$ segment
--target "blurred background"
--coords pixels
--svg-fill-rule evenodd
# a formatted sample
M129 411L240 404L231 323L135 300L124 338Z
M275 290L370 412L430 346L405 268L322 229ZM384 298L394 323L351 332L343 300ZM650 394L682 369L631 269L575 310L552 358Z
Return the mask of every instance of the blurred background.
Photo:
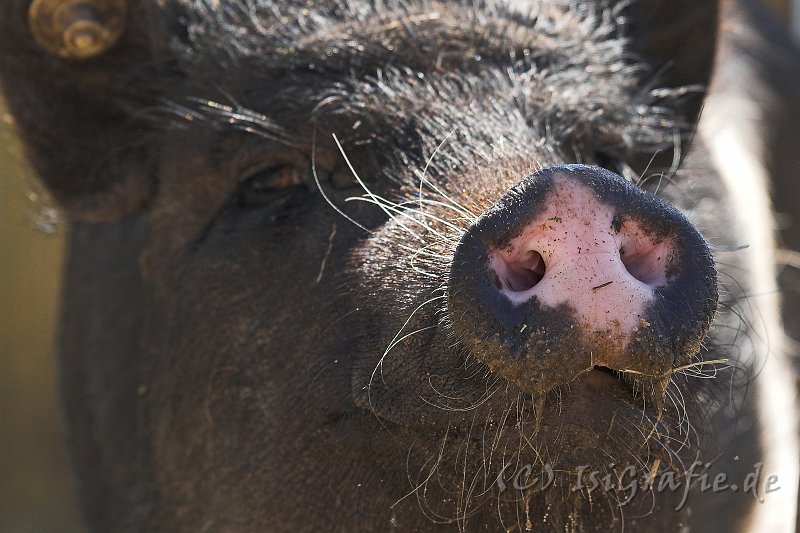
M60 270L65 230L25 161L22 148L13 133L13 122L0 101L0 533L82 532L61 433L54 353L57 305L60 288ZM800 36L800 0L791 8L791 0L763 0L784 20L796 29L796 35Z
M63 240L63 233L34 176L25 163L22 147L13 135L13 123L0 102L0 533L81 532L62 439L55 381L56 368L53 353Z

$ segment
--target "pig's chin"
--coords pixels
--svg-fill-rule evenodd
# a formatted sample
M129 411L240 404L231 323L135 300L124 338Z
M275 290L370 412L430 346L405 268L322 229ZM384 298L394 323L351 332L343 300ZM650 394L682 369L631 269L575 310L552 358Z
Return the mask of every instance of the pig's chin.
M444 517L457 516L466 508L494 510L504 522L515 523L520 512L540 516L585 517L607 525L619 517L619 503L634 496L629 487L650 475L671 470L679 476L686 460L673 450L677 433L666 418L647 405L630 384L612 371L592 369L567 384L556 387L538 399L509 382L502 382L495 393L471 404L468 408L446 410L429 396L413 411L389 407L378 394L374 397L373 412L385 421L392 421L406 430L395 432L406 458L411 490L425 507ZM644 516L652 512L653 500L647 490L640 490L625 506L625 511ZM557 526L563 530L569 530L567 523ZM414 416L400 416L400 411ZM453 398L452 388L446 396Z
M511 447L518 442L518 460L523 464L547 464L554 469L562 472L591 471L603 472L618 467L624 468L630 465L640 474L660 458L667 460L665 435L671 434L667 421L653 408L646 405L630 384L610 371L595 369L583 374L568 384L552 390L543 398L530 400L530 409L525 412L525 405L515 413L515 422L506 426L503 431L506 444Z
M576 380L549 393L541 406L541 416L534 421L532 442L535 446L546 450L555 468L572 470L583 468L606 470L612 462L616 465L640 467L655 460L663 449L659 438L668 433L665 422L654 409L644 404L641 398L634 394L632 386L610 371L595 369L579 376Z
M444 377L434 372L403 376L416 382L413 393L398 394L382 393L382 387L410 390L409 384L391 383L397 375L389 372L371 381L372 396L363 399L362 407L366 407L381 419L408 429L414 441L432 454L449 452L461 462L459 477L463 474L464 466L474 462L474 470L490 477L497 475L501 467L510 461L521 466L547 467L570 476L577 472L602 472L632 466L639 476L654 468L669 468L677 459L671 450L675 442L674 424L650 402L635 392L635 386L618 373L599 367L583 373L572 381L555 387L544 394L535 395L491 373L488 369L476 370L461 367L465 375ZM498 472L485 471L488 461ZM475 376L482 376L486 381L474 382ZM362 392L370 387L358 386Z
M613 418L617 413L635 411L639 416L648 414L649 409L644 405L641 398L634 391L634 386L617 372L601 367L596 367L578 376L579 377L549 393L543 407L543 426L547 421L548 416L553 410L570 412L577 422L578 418L589 428L598 430L597 423L603 423L609 417Z

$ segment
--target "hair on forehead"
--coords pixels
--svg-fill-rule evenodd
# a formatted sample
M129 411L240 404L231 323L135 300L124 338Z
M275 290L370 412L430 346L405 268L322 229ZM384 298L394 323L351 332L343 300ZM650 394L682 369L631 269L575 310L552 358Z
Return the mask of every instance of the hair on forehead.
M366 125L370 141L397 148L414 135L420 157L456 128L470 133L452 138L458 161L469 162L492 145L527 146L532 142L596 147L621 152L670 147L684 129L669 110L677 91L653 90L652 73L633 57L623 34L619 9L606 3L552 0L521 2L464 1L354 1L300 2L195 0L176 2L183 30L173 44L183 78L170 102L179 115L190 114L220 128L237 128L290 141L308 122L343 118Z

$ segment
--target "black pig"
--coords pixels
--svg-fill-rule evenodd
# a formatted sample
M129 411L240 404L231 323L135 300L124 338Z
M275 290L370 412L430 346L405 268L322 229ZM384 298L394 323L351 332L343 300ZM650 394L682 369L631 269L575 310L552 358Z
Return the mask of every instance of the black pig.
M0 7L0 68L6 97L35 166L70 221L60 353L67 431L86 520L96 531L690 531L790 531L794 526L798 465L793 386L784 350L775 281L770 207L759 139L747 127L764 105L747 94L761 86L746 51L749 42L763 43L747 6L696 0L365 1L175 0L9 0Z

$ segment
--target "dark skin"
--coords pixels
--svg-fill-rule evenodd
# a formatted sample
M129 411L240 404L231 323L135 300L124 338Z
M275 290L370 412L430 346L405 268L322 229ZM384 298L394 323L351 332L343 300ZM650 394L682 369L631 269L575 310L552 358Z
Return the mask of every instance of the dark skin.
M735 415L692 400L716 395L714 384L676 379L698 435L681 452L667 448L662 457L637 450L647 443L621 434L600 439L618 404L649 417L651 430L658 415L620 383L599 387L585 381L532 395L500 380L451 336L446 323L446 280L454 245L472 221L441 223L455 214L444 198L477 215L488 209L514 184L537 168L578 161L603 165L616 172L641 172L659 150L670 149L653 163L670 165L674 128L683 128L686 170L659 194L690 214L703 198L712 201L722 227L730 210L701 144L690 141L701 98L639 101L647 77L627 77L604 64L624 65L621 52L584 51L587 42L552 24L493 13L504 23L497 31L440 6L364 14L314 8L329 18L307 33L302 25L316 23L288 6L282 26L263 12L264 33L252 28L251 52L228 62L234 41L228 27L200 8L132 3L125 32L114 46L89 60L61 60L34 43L26 28L25 1L0 7L0 65L6 96L35 165L71 221L60 353L68 432L86 519L94 530L241 531L266 530L412 531L524 529L528 521L546 529L662 531L711 519L719 531L733 531L753 498L727 494L691 499L692 515L673 511L680 493L652 502L646 495L623 512L559 488L540 495L498 493L493 483L506 462L538 464L546 455L567 478L582 463L604 470L611 458L650 469L655 459L690 464L700 452L729 473L748 468L759 456L756 429L747 430L754 407L737 391ZM629 8L631 48L652 72L668 64L659 87L710 82L716 39L716 2L684 10L656 0ZM700 357L737 353L729 334L745 327L723 309ZM426 189L427 208L404 219L389 205L345 201L354 196L419 201L420 173L438 189ZM521 75L535 67L566 73L563 84L546 76L540 86ZM518 69L516 81L532 89L530 99L504 79L481 75ZM416 241L405 228L414 217L437 217ZM561 98L570 87L587 88L576 107ZM722 396L748 378L722 377ZM663 422L673 441L680 422L667 413ZM540 401L546 415L536 423L533 404ZM635 122L643 110L659 124ZM246 21L233 9L226 15L246 28Z

